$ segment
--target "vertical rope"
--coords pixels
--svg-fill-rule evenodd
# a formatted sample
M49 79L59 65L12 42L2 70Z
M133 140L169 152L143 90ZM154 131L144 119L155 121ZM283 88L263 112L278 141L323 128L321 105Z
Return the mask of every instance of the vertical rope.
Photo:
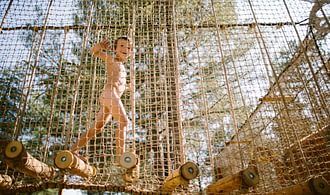
M269 56L270 58L269 52L268 54L267 48L264 41L263 40L262 34L260 30L261 29L258 29L254 28L253 31L257 40L258 48L259 46L262 57L262 61L266 70L267 75L269 84L270 86L274 85L277 86L279 85L276 73L274 67L271 62ZM289 145L290 145L292 141L289 136L289 135L285 129L283 130L287 133L285 133L284 138L288 144ZM250 7L252 14L253 12L254 18L255 20L256 19L254 13L253 7L251 5ZM255 21L256 26L259 25L256 20ZM281 98L284 98L282 94L281 92ZM275 77L275 81L274 82L273 77ZM283 122L283 119L281 119L281 122ZM270 71L269 69L270 67Z
M174 152L175 163L179 163L179 164L184 162L184 151L183 146L182 125L180 109L180 95L179 72L179 64L178 57L176 31L175 3L175 1L168 1L166 5L167 12L166 17L166 23L168 24L167 31L167 41L168 51L169 65L166 65L170 68L166 73L168 78L167 78L169 82L173 82L168 86L169 90L171 105L170 104L171 109L170 113L170 119L173 125L170 129L173 141L172 139L173 146L170 146L173 148ZM178 164L176 164L176 168L178 168Z
M285 111L286 116L287 114L287 119L288 119L291 126L290 129L292 129L293 132L296 139L297 140L299 140L298 136L295 129L294 128L294 124L292 120L292 117L290 117L289 109L287 101L285 101L284 96L283 90L279 83L279 80L275 70L272 64L270 55L269 54L267 50L266 51L267 59L268 59L273 75L275 79L276 85L279 91L282 101L284 105ZM268 48L266 46L266 44L262 35L259 24L256 21L256 26L257 30L260 35L260 39L264 48ZM253 15L254 20L257 21L257 20L253 6L251 0L248 1L248 2ZM297 30L294 25L294 28L299 39L300 41L300 38ZM306 162L306 159L301 149L301 153L303 156L304 162ZM290 14L289 12L289 16L291 20L292 24L294 24L294 23ZM293 160L294 168L297 169L297 166ZM288 134L286 128L283 128L286 133L287 136ZM288 143L291 143L291 139L288 138ZM285 0L284 0L284 2L285 4ZM286 7L288 10L287 6Z
M236 135L239 135L238 129L236 123L237 125L237 122L234 110L233 99L233 95L231 89L230 83L228 77L228 71L226 66L225 65L224 52L222 47L220 31L220 26L217 20L217 16L215 12L214 6L214 2L213 0L211 1L212 7L212 13L214 17L216 26L216 30L217 40L218 48L217 46L218 51L221 55L222 56L221 61L222 59L223 70L225 78L226 83L226 87L228 94L230 109L231 115L233 122L233 126ZM242 149L241 147L240 140L239 136L236 136L239 152L240 158L243 159ZM242 160L241 161L241 168L244 168L244 164Z
M308 103L309 102L311 106L313 111L312 114L315 118L317 120L318 120L318 116L316 114L316 109L314 105L312 103L312 98L310 94L309 93L306 93L308 99ZM304 90L307 92L308 90L306 82L302 79L301 78L301 82L303 83ZM286 36L283 37L285 37L285 41L287 45L289 45L289 41L288 41ZM297 69L299 74L299 77L302 78L302 73L298 70L300 69ZM290 49L290 52L293 53L295 52ZM291 60L292 63L295 63L293 62L297 60ZM281 32L282 32L284 35L283 28ZM301 57L299 56L301 55L297 56L297 58ZM306 37L307 39L308 34ZM321 128L320 125L319 128Z
M96 113L94 109L95 107L95 101L97 101L97 96L94 92L98 90L99 88L99 83L101 83L98 79L98 74L97 72L99 64L99 60L97 58L93 57L91 60L92 70L93 68L92 75L89 79L89 88L87 94L88 92L88 99L89 99L87 107L87 114L85 122L80 116L79 121L79 126L84 126L86 127L86 131L88 131L88 129L93 128L90 126L95 124L91 121L94 116L97 115L97 110ZM97 26L97 29L95 33L96 39L96 40L100 41L101 33ZM105 145L104 137L106 136L102 136L102 142L100 142L100 148L106 149L104 143ZM84 106L80 106L80 113L83 113L83 110ZM97 150L94 150L95 154L97 153ZM84 85L87 83L83 81ZM86 87L82 87L83 90ZM83 95L80 97L84 97ZM79 130L78 133L79 135Z
M7 7L4 15L1 21L0 26L0 33L2 31L2 27L4 23L6 17L12 5L13 1L14 0L10 0L10 1Z
M35 61L32 67L30 79L29 77L28 80L27 86L24 85L24 91L26 88L26 91L22 99L22 100L19 113L15 122L15 127L13 135L15 135L14 136L16 140L21 132L23 117L24 116L27 104L28 98L30 94L32 88L32 84L34 79L36 70L39 60L41 51L45 37L46 31L46 27L48 22L48 18L50 13L51 5L52 7L53 0L51 0L48 5L47 9L47 13L45 18L41 35L40 40L38 47L36 51L37 52L36 55ZM31 49L30 57L32 57L33 53L33 52Z
M293 122L289 112L288 111L288 107L287 103L284 98L284 95L283 90L279 83L279 80L273 65L272 64L270 56L267 50L268 49L265 49L265 53L267 56L268 64L270 65L273 77L275 78L275 84L277 87L280 93L281 98L285 108L285 114L288 116L284 118L287 119L288 119L291 126L291 129L293 129ZM259 40L260 38L260 47L263 48L267 48L261 32L259 24L258 24L254 9L252 5L252 2L249 0L249 4L253 17L256 22L256 29L255 33L260 35ZM283 129L285 133L285 135L290 146L292 143L292 141L288 135L290 135L285 127ZM296 171L297 167L297 166L293 160L294 168ZM296 140L298 137L296 133L294 132ZM297 33L297 34L299 38L298 31Z
M67 28L65 29L64 30L64 39L62 45L60 56L59 63L58 67L57 72L58 73L55 79L53 86L53 93L51 97L50 106L51 106L50 113L49 123L47 125L47 135L46 135L43 159L44 162L46 159L49 147L49 139L51 136L51 132L53 124L54 115L55 109L55 103L58 96L58 91L59 81L62 74L63 63L65 48L66 43L67 39L67 35L69 31L69 29Z
M239 96L241 99L243 107L243 109L246 119L248 119L249 115L248 113L249 113L247 109L247 105L244 97L243 94L240 75L238 73L237 68L237 64L234 60L234 58L235 54L232 52L233 50L230 44L228 44L229 49L230 53L230 60L233 65L233 69L235 78L235 80L238 84L239 94ZM246 120L246 125L248 126L248 130L251 135L250 137L253 138L256 133L253 132L251 121L249 120ZM251 142L252 143L251 146L253 152L256 145L255 140L255 139L252 139ZM227 42L230 43L230 40L227 33L225 33L225 37ZM252 161L254 157L252 156L251 156L252 160L251 158ZM249 142L251 141L249 140L245 140ZM266 128L264 124L263 123L265 129Z
M316 75L312 66L312 63L307 53L307 48L309 44L307 44L311 41L306 41L305 45L304 42L300 39L298 31L294 25L294 29L296 33L301 45L306 47L305 53L304 51L303 54L307 62L309 68L312 74L312 76L315 82L316 88L319 94L322 96L322 91L320 86L318 82L317 81ZM330 112L327 106L326 106L327 104L325 102L323 96L321 99L322 108L323 107L329 116ZM283 0L283 2L286 8L286 10L289 16L292 23L294 24L294 22L290 12L288 6L286 2L286 0ZM320 6L319 2L317 2L317 5ZM317 45L316 42L312 42L316 45ZM329 23L328 20L327 23ZM320 0L316 0L318 1ZM315 41L314 39L313 41Z
M180 143L179 150L180 156L178 160L179 160L179 162L183 164L186 160L184 144L182 121L181 111L180 109L181 93L180 72L179 60L178 49L177 30L177 26L176 21L177 21L176 14L176 1L173 1L171 8L172 10L173 24L172 22L173 34L173 48L175 48L173 52L174 53L173 55L174 59L173 60L176 67L175 70L174 74L174 78L176 85L176 100L177 113L178 123L179 145Z
M131 25L129 30L130 36L132 40L132 49L133 51L130 60L131 61L130 66L130 90L131 96L130 94L131 110L131 119L132 135L133 139L132 150L135 151L136 151L136 143L135 139L136 135L135 122L135 55L134 51L135 45L135 38L136 30L135 32L136 24L136 0L132 0L131 4L132 6L132 20Z
M209 107L208 100L206 96L206 92L205 88L207 88L207 81L202 77L199 82L200 82L201 87L200 92L201 90L201 96L203 107L201 110L202 114L201 115L205 116L205 121L203 124L207 142L207 149L209 157L210 163L211 168L213 169L214 167L214 160L212 150L211 138L210 134L209 123L210 125L209 117L208 112L209 114ZM201 61L200 52L200 48L199 50L197 45L196 49L198 61L198 68L202 68L201 67L200 65L204 62ZM214 171L211 172L213 178L215 176L214 173L215 175Z
M307 62L309 68L312 75L312 77L316 86L316 89L318 93L321 97L320 99L322 107L329 117L330 112L324 99L320 85L318 82L316 75L312 66L312 63L307 53L307 49L309 45L309 41L306 41L305 45L306 49L304 53L303 51L303 54ZM298 147L303 159L304 164L305 164L309 163L307 161L306 155L303 150L302 147L301 141L298 137L296 132L294 129L294 135L296 136ZM294 23L293 19L289 10L286 0L283 0L283 2L286 8L286 10L292 23ZM307 170L309 174L310 175L311 175L311 171L309 167L307 165ZM304 42L301 41L299 36L298 37L301 45L304 46ZM295 30L297 35L300 35L298 34L298 30L297 30L294 25L294 30ZM317 6L320 6L318 0L317 1ZM286 110L289 108L285 105ZM316 42L310 41L316 45L318 45L314 43ZM330 23L327 20L328 24ZM295 161L292 162L295 164ZM295 167L297 166L296 164Z
M70 137L73 136L72 131L74 127L74 122L75 108L79 92L79 88L81 77L82 67L81 67L79 68L78 69L77 78L74 89L75 88L76 89L74 95L71 106L70 114L69 125L66 135L65 147L68 147L69 145ZM84 34L82 43L81 47L83 50L83 51L80 57L80 62L82 62L84 57L86 54L86 48L90 32L91 28L92 19L94 7L94 3L92 2L90 2L90 7L88 19L86 29Z

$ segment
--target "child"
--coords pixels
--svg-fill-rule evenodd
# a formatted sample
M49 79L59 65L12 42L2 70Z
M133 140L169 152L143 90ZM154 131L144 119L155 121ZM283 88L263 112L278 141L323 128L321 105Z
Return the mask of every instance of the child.
M107 73L107 81L101 94L99 100L101 104L101 108L96 117L95 122L90 129L86 131L72 148L70 152L76 153L81 147L85 146L90 139L96 136L96 134L100 133L104 127L109 121L112 117L119 122L118 128L115 133L116 141L116 163L120 163L120 157L124 152L124 144L125 130L127 126L128 122L128 118L123 105L120 98L124 92L126 88L129 88L129 85L126 86L126 71L123 63L131 56L132 50L132 43L128 37L119 37L114 44L114 50L115 54L114 58L105 51L110 49L109 46L110 42L106 40L101 42L97 44L91 49L92 55L101 59L105 62L106 69Z

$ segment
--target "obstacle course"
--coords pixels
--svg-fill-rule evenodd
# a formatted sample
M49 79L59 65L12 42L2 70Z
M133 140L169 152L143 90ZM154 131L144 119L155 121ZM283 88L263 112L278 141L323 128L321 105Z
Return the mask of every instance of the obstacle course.
M330 67L329 61L330 2L326 0L305 1L299 0L266 2L261 0L227 0L221 1L209 0L105 0L54 0L20 1L0 1L0 99L0 194L23 193L54 189L61 193L63 189L77 189L91 192L124 192L132 194L267 194L329 194L330 170ZM116 130L120 124L112 118L105 128L76 153L69 151L73 144L90 128L101 106L98 99L107 80L105 63L91 55L90 49L97 43L107 39L113 47L115 38L127 35L132 40L133 54L125 65L130 90L126 90L121 98L128 116L128 124L125 134L125 152L120 159L120 163L116 162ZM110 48L109 55L114 54Z

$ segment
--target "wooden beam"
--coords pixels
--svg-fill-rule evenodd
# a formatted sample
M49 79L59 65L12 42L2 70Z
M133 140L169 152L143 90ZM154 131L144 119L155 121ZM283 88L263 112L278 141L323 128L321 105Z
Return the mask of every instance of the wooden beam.
M299 184L289 187L288 187L276 192L267 194L268 195L329 195L330 193L330 187L328 183L324 178L320 177L315 177L317 178L311 178L309 181Z
M11 168L19 172L38 178L53 178L55 175L55 169L52 167L36 159L26 151L23 145L23 144L18 141L13 141L6 145L5 151L4 160L7 165Z
M231 192L235 190L243 189L248 189L249 187L256 186L259 182L259 175L256 167L249 167L235 174L227 176L218 180L218 181L214 183L209 185L206 189L207 194L216 194L227 193Z
M160 190L163 191L167 192L171 192L175 190L178 186L185 186L189 184L189 181L195 178L199 175L199 169L197 165L195 163L191 162L186 162L186 163L182 165L177 169L170 174L165 180L163 185Z
M69 151L68 150L64 150L58 152L55 157L54 163L58 168L69 172L76 175L87 178L92 177L96 175L96 168L90 165L86 162L81 159Z

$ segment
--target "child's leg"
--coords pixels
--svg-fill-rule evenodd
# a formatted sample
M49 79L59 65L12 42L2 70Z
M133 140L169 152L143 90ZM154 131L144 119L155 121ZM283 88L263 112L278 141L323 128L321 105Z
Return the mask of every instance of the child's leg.
M116 98L112 98L111 104L112 103L110 112L114 119L118 121L119 122L119 126L115 133L116 139L116 163L119 163L120 161L120 157L124 152L125 148L125 130L128 124L128 120L126 112L122 103L119 97L117 96Z
M80 138L74 146L72 146L71 150L72 152L76 152L78 150L82 147L86 145L87 143L91 138L96 136L96 134L100 133L103 128L107 123L110 119L110 114L109 109L105 108L107 107L102 106L95 119L95 121L91 128L86 131L86 132L82 134Z

